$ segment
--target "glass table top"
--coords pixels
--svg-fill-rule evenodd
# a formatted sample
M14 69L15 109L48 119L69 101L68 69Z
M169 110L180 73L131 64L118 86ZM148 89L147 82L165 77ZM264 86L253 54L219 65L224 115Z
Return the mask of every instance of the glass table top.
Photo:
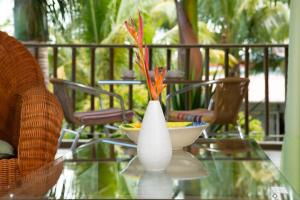
M73 154L69 154L47 165L27 176L17 188L9 191L4 197L11 198L26 198L65 199L91 199L114 198L128 199L135 198L172 198L179 199L186 198L209 199L268 199L272 200L299 199L293 189L255 141L234 139L210 140L199 139L195 144L181 151L173 151L172 160L165 172L150 172L144 171L136 155L136 147L126 139L111 139L109 140L99 140L82 146Z

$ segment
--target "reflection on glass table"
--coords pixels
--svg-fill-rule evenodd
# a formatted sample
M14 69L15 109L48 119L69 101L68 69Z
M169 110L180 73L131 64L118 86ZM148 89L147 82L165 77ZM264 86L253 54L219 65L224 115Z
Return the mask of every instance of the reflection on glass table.
M166 170L166 175L175 180L191 180L200 178L208 175L208 174L207 170L203 167L201 162L193 155L191 153L180 150L178 151L174 151L172 157L171 162ZM146 172L136 156L130 160L127 167L121 172L124 175L138 178L140 177Z
M127 167L121 172L124 176L125 180L130 181L130 179L134 179L138 180L138 198L158 198L163 199L170 198L174 195L173 189L174 185L172 184L177 180L189 180L198 179L207 176L207 172L198 159L188 152L180 151L174 151L172 157L171 162L166 170L162 172L155 172L144 171L143 167L136 156L131 159Z
M81 199L122 198L127 199L148 197L155 198L186 198L211 199L299 199L297 195L289 184L255 141L251 140L246 140L242 142L237 140L228 141L224 140L220 141L216 140L199 140L193 145L188 148L189 153L181 151L173 152L173 158L171 163L167 170L163 172L145 172L140 165L136 157L136 152L135 145L131 146L129 140L101 140L85 145L77 150L74 155L67 155L64 160L62 170L59 176L48 168L40 169L53 179L44 179L44 185L50 187L44 193L42 197L46 199ZM10 192L9 195L21 195L28 186L21 186ZM39 188L41 183L32 181L31 188ZM52 185L50 180L57 180ZM31 197L29 193L26 193L27 197ZM110 144L106 142L115 143L119 144Z

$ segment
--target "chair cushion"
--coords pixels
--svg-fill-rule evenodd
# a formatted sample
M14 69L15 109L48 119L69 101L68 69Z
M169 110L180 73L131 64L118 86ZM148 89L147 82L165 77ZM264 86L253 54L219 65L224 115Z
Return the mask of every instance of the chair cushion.
M212 111L205 109L194 109L196 110L191 110L175 111L171 111L169 114L169 120L172 121L188 121L199 122L203 121L207 122L209 118L213 117L213 111ZM203 119L204 118L206 119Z
M115 108L111 108L113 109L106 109L98 111L81 112L77 112L74 114L75 116L82 124L87 125L100 125L117 122L121 122L123 121L121 109ZM126 120L131 120L134 114L134 112L130 110L125 111Z
M11 145L7 142L3 140L0 140L0 154L13 154L13 149L12 145Z

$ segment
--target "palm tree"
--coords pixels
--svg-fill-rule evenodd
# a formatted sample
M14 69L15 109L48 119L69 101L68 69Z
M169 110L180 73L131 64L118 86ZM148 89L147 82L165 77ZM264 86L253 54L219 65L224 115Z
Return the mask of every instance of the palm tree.
M197 7L197 0L183 0L179 2L178 0L174 0L176 7L177 18L179 29L180 43L183 44L198 44L198 30ZM191 71L194 76L190 76L190 77L195 79L196 80L201 79L202 69L202 55L199 49L200 48L192 48L190 54L190 65ZM185 57L184 52L180 51L179 54L179 62L181 62ZM180 63L179 66L184 66L183 63Z
M199 19L204 22L212 25L217 37L218 42L225 43L262 43L284 42L288 37L288 7L282 2L273 3L269 0L221 0L212 2L208 0L202 0L198 1L199 15Z
M48 38L47 14L45 10L44 2L39 0L38 1L32 0L25 0L27 1L19 0L14 0L14 23L15 37L21 41L25 41L36 42L36 43L48 40ZM45 81L46 86L49 82L48 75L48 57L47 48L39 48L38 57L38 61L40 65L44 75ZM34 49L30 48L31 53L34 54Z
M44 42L48 41L49 35L48 28L48 24L47 13L51 13L52 19L58 19L59 14L64 19L64 14L71 5L72 7L72 0L48 0L14 0L14 23L15 37L20 40L26 42L36 42L34 43ZM48 52L47 48L38 48L38 61L44 74L45 82L46 87L49 83L48 70ZM34 49L29 49L33 55L34 53ZM55 5L60 12L56 12Z

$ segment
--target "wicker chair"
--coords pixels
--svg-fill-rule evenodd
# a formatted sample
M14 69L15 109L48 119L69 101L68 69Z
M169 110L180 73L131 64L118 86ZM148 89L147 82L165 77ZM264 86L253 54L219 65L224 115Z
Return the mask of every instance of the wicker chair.
M241 131L240 127L237 123L238 113L242 102L248 88L249 80L248 78L241 78L231 77L227 78L195 84L177 91L167 96L167 107L166 116L169 121L190 121L199 122L203 121L212 124L219 124L223 125L228 124L235 124L239 132L240 137L243 138L244 137ZM208 109L201 109L177 111L170 111L170 103L171 97L184 93L196 88L203 86L208 86L213 84L216 84L215 90L209 105ZM208 137L207 133L205 132L204 136Z
M0 32L0 139L7 141L12 145L15 151L15 157L8 159L0 159L0 188L14 185L17 178L22 177L45 164L53 160L57 150L57 144L62 122L63 114L60 106L55 96L48 92L44 84L44 79L40 67L28 50L19 42L15 39L9 36L5 32Z
M130 121L134 115L134 112L129 110L125 110L124 102L121 96L117 94L109 92L105 90L98 89L84 85L61 79L52 78L50 81L54 86L54 93L58 98L62 106L64 114L66 121L70 124L78 125L80 127L75 131L64 128L59 139L59 145L61 143L65 133L68 132L75 134L75 138L70 149L74 151L77 146L78 141L81 133L86 126L103 125L117 122ZM115 108L105 109L97 111L79 112L75 112L72 107L72 100L69 94L69 92L75 90L89 94L94 96L107 95L115 98L119 100L121 108Z
M21 178L17 182L17 186L13 188L7 188L2 191L0 187L0 199L11 199L10 194L13 194L13 199L43 199L44 196L57 182L62 173L64 160L62 157L58 159L49 163L29 174ZM54 198L56 197L51 197Z

